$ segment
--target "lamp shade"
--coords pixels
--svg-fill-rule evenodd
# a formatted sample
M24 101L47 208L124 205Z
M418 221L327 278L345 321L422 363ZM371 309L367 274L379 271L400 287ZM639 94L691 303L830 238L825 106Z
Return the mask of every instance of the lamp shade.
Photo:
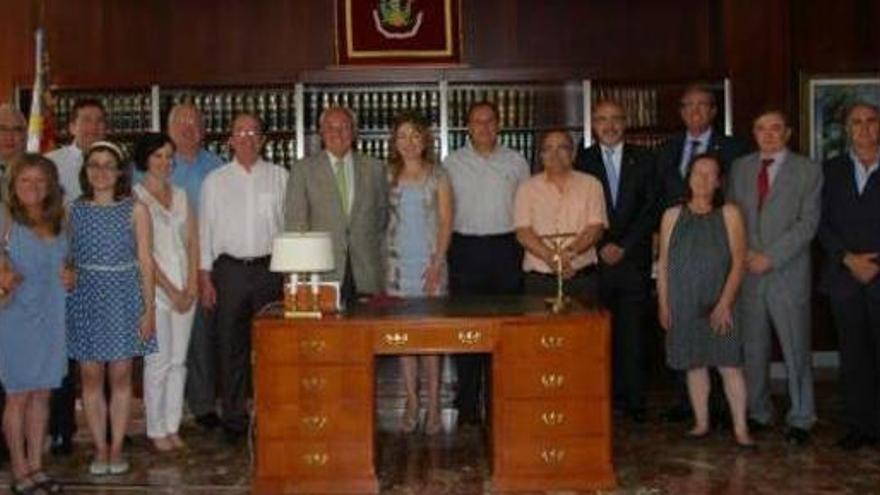
M287 232L274 237L270 270L274 272L292 273L317 272L326 272L334 269L334 263L332 239L330 232L301 232L293 233Z

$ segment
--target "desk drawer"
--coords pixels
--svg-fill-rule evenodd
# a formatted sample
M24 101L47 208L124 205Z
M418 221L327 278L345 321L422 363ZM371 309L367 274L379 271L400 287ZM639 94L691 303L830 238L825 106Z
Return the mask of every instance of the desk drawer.
M562 360L533 362L525 360L517 366L502 362L493 362L494 383L497 388L497 395L503 398L548 398L583 397L606 398L609 394L609 380L608 363L604 361L592 361L588 359Z
M504 400L495 408L500 436L513 442L524 442L583 435L605 435L612 430L609 400L572 399L564 400Z
M383 327L375 328L373 334L373 348L377 354L437 353L444 352L464 353L469 352L491 352L494 346L495 336L495 328L491 325L483 325L471 323L440 325L417 325L409 322L404 326L395 327L393 323Z
M606 437L577 436L545 441L505 442L502 448L496 449L496 472L515 473L519 476L532 476L537 475L555 477L566 475L576 475L595 469L600 466L609 466L611 462L610 440Z
M610 334L604 326L607 320L597 315L592 319L585 319L573 321L560 321L548 318L545 323L505 323L502 328L502 337L499 347L499 358L520 361L524 359L537 360L563 357L592 360L605 359L609 354Z
M374 385L371 367L365 366L257 366L255 376L256 397L261 406L272 407L283 405L291 405L304 402L324 402L346 400L355 400L370 401L373 393Z
M368 328L350 325L333 326L330 322L310 327L303 326L262 328L255 331L254 346L255 353L260 359L269 363L284 364L358 363L366 363L371 357L369 347L369 337L370 333Z
M257 462L257 477L282 477L292 479L308 479L323 478L354 479L372 477L374 472L373 467L373 452L371 442L358 443L354 442L337 443L333 442L292 442L288 440L265 440L258 437Z
M260 438L269 439L273 438L304 439L327 441L340 440L342 441L360 439L368 442L371 438L375 416L358 402L350 401L306 401L297 405L290 404L270 405L260 408L260 415L257 419L257 432Z

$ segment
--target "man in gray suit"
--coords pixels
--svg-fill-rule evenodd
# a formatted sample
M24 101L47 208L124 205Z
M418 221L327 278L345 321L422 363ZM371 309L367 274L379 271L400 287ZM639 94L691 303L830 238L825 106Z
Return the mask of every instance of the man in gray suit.
M349 303L359 294L373 294L383 291L385 274L381 247L384 239L388 208L386 168L382 162L353 151L352 146L356 133L356 117L348 108L335 106L324 110L318 122L324 151L294 163L287 187L286 202L286 231L330 231L333 237L336 280L342 282L342 297Z
M819 165L805 157L789 151L787 145L791 132L784 114L778 111L761 113L754 121L753 132L759 150L734 162L729 185L730 198L740 206L746 222L748 237L747 273L742 286L738 307L738 316L744 344L745 368L749 399L750 426L756 431L767 428L773 416L769 387L769 364L771 349L770 325L774 328L782 350L787 373L790 408L786 420L785 440L790 444L800 445L809 441L810 429L816 420L814 403L811 361L810 297L811 293L810 244L819 224L822 175Z

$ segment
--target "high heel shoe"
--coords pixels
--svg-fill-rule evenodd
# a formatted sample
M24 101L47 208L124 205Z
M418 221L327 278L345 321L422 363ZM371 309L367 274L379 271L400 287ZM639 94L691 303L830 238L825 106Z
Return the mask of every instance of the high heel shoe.
M413 432L416 430L418 423L418 414L419 410L417 405L408 401L407 402L404 414L402 418L401 427L401 432L408 434Z

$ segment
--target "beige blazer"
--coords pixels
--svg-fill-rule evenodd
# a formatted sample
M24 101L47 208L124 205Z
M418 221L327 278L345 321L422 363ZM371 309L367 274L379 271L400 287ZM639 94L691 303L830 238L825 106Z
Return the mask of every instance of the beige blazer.
M352 151L354 178L354 197L349 217L343 211L332 168L326 152L322 151L299 161L293 165L287 186L285 216L286 231L330 231L333 237L335 269L334 280L344 281L346 253L350 257L353 279L359 293L376 293L384 290L384 261L382 251L388 212L387 174L385 164L375 159Z

